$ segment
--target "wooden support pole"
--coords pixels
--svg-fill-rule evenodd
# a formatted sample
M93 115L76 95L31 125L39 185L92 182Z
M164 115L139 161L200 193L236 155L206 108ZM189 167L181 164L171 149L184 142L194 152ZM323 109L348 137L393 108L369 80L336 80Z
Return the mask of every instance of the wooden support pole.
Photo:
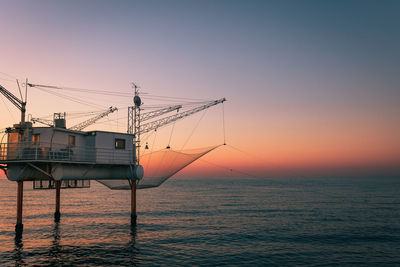
M17 222L15 228L16 233L17 237L20 237L22 233L23 229L22 218L23 198L23 181L21 180L16 182L18 186L17 193Z
M60 220L60 195L61 181L55 181L56 193L56 201L54 217L55 222L59 222Z
M137 224L136 223L137 216L136 213L136 180L132 180L134 181L131 181L131 223Z

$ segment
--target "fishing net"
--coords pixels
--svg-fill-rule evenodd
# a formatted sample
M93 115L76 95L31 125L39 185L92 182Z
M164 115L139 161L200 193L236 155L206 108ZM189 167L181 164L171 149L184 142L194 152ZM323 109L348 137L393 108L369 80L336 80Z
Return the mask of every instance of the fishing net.
M144 176L137 184L138 189L157 187L179 171L193 162L218 147L217 146L198 149L193 149L189 150L177 151L170 149L165 149L150 153L144 154L141 158L140 164L144 167ZM98 180L98 181L111 189L118 190L126 190L131 188L128 179L124 180Z

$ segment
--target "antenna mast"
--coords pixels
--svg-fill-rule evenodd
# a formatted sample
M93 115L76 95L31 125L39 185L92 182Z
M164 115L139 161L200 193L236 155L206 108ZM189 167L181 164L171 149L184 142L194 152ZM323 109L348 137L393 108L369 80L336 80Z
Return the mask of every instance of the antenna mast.
M134 99L133 97L134 106L130 107L128 107L128 131L126 131L130 134L133 134L134 138L135 151L134 160L135 164L139 166L140 154L140 125L141 121L140 110L141 103L142 105L141 99L139 96L139 88L141 88L134 83L132 83L132 86L134 90Z

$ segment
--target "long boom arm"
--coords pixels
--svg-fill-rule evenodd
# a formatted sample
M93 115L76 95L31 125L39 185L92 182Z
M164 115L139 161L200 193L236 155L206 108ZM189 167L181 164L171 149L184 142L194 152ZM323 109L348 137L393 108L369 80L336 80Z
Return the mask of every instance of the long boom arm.
M172 106L164 108L149 112L141 114L140 117L140 119L142 122L148 120L162 115L173 111L178 110L183 107L181 106L183 105L174 105L176 106Z
M112 113L117 110L119 110L115 107L113 107L111 106L108 110L96 116L78 124L69 128L71 130L73 130L80 131L89 126L93 124L100 119Z
M41 123L47 125L51 127L54 127L54 123L53 120L49 120L38 118L33 118L30 120L34 123L39 122L37 123Z
M0 84L0 92L12 103L20 110L22 111L23 108L25 103L21 100L15 96L10 92L2 86Z
M0 84L0 92L12 103L21 111L21 122L24 122L25 120L26 102L25 102L14 95L2 86Z
M170 116L154 121L141 125L138 134L143 134L159 128L163 126L183 118L189 116L193 114L209 108L218 104L223 103L227 99L223 98L218 100L212 101L207 104L194 108L178 114Z

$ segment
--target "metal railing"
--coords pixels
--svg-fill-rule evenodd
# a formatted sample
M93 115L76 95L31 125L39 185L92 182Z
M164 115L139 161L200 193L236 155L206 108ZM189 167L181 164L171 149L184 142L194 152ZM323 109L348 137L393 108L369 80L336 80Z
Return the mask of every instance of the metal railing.
M62 180L60 186L61 189L76 188L90 188L90 180ZM56 185L54 180L49 180L37 179L33 181L33 189L56 189Z
M63 144L47 143L34 144L26 142L27 143L0 143L0 161L25 161L29 160L36 161L49 161L82 162L108 164L129 164L133 163L133 151L110 148L98 148L86 146L71 146Z

